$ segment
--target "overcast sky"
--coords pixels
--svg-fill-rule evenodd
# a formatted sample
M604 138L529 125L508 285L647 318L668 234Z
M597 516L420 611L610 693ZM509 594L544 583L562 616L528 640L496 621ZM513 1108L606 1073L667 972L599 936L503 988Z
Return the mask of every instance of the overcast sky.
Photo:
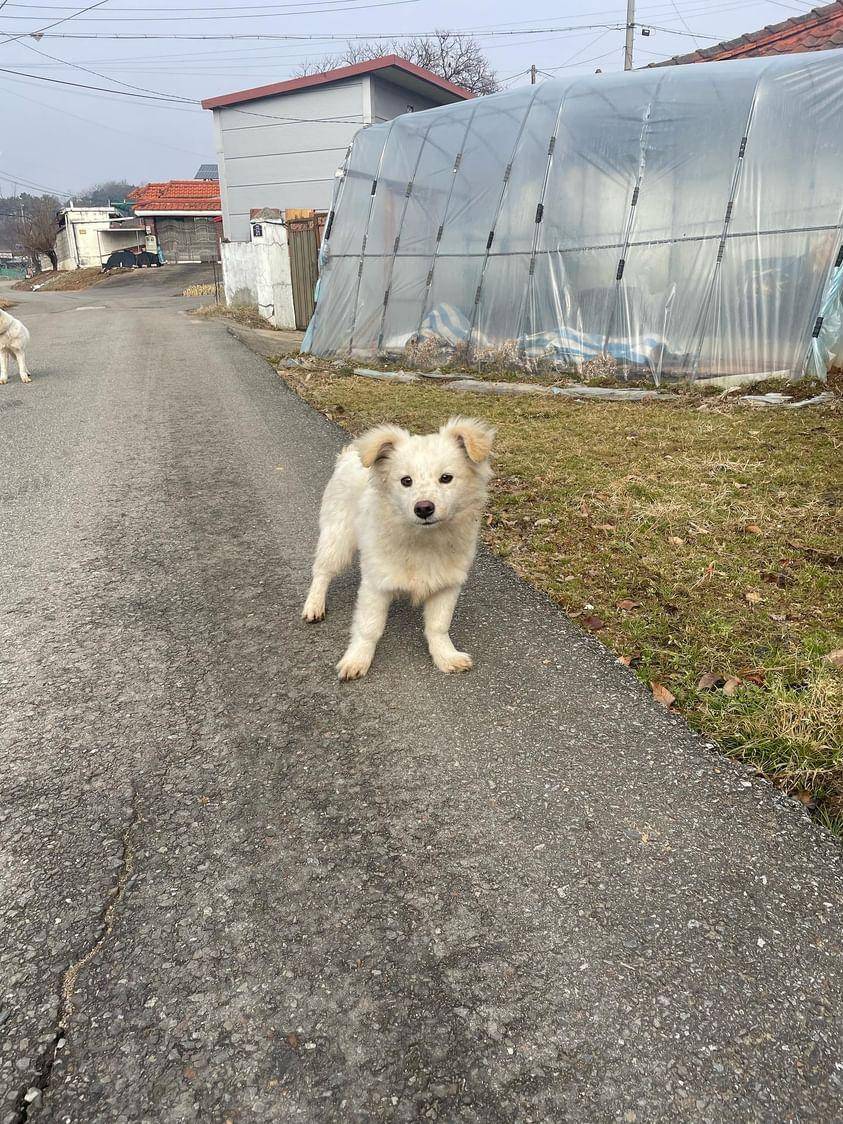
M319 58L344 46L343 36L407 34L442 27L473 32L481 42L505 86L527 82L531 62L552 76L622 69L626 0L535 0L515 5L497 0L284 0L279 3L212 0L204 8L195 0L143 0L136 6L125 0L81 0L45 4L31 0L0 0L0 194L44 188L69 193L99 181L124 178L133 182L192 177L201 162L215 160L210 115L189 101L170 103L61 85L63 81L147 95L163 94L193 100L288 78L302 59ZM635 64L639 66L783 20L816 6L799 0L638 0L636 21L652 28L649 36L636 35ZM309 37L301 40L220 38L245 35ZM57 23L36 40L30 34Z

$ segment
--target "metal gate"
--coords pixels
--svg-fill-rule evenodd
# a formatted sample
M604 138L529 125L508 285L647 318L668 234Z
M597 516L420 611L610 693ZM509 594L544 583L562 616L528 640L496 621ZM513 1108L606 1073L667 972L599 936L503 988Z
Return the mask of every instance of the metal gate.
M316 212L312 210L286 210L285 215L289 251L296 329L306 330L313 313L315 304L314 292L318 276L318 252L327 216L325 212Z
M192 217L188 216L170 217L156 217L156 234L167 263L198 262L210 253L218 260L218 228L213 218L204 216Z

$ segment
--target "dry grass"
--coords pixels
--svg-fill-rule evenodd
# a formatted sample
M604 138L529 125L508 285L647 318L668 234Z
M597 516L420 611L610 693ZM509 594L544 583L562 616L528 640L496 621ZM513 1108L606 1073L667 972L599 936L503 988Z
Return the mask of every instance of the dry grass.
M53 271L43 272L16 283L12 288L21 291L31 291L37 287L39 291L75 291L87 289L103 280L105 276L97 266L83 269L67 271Z
M201 307L192 311L191 315L206 317L224 317L244 326L269 330L273 330L271 324L261 316L256 306L248 305L234 305L216 304Z
M184 289L181 295L187 297L214 296L218 296L218 291L221 286L211 283L201 283L193 284Z
M843 829L843 673L824 660L827 652L843 647L843 587L840 477L843 431L839 410L777 411L684 397L628 405L540 398L491 399L420 384L399 385L331 375L315 368L281 370L282 375L308 400L354 433L376 422L393 421L419 431L431 430L453 413L479 414L498 428L496 476L485 533L488 545L629 663L644 682L665 685L688 720L817 810L826 823ZM710 689L698 684L705 673L715 679Z

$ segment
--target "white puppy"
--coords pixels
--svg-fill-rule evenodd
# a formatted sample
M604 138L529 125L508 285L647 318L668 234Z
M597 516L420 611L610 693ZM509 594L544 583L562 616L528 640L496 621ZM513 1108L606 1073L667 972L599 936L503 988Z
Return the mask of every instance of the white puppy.
M30 337L27 328L19 321L8 313L0 308L0 385L6 384L8 380L8 369L9 355L13 355L17 361L20 378L22 382L27 383L31 381L31 377L26 365L25 352Z
M368 431L341 452L323 497L320 515L320 532L310 589L302 615L307 622L324 619L327 590L332 579L348 567L359 550L361 580L348 649L336 668L342 680L356 679L367 674L385 625L390 604L395 595L408 594L414 605L424 604L425 635L434 664L445 673L471 669L472 657L456 649L448 634L456 603L474 558L491 469L489 459L495 431L475 419L452 418L434 435L414 436L398 426L384 425Z

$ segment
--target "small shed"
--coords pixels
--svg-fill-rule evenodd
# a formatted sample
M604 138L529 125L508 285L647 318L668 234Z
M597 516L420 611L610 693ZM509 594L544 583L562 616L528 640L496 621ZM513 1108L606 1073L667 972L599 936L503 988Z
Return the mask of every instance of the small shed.
M472 98L470 92L398 56L390 55L350 66L203 100L202 106L213 111L222 198L224 234L229 241L249 241L249 211L262 207L327 211L331 201L336 171L356 133L365 126L401 115Z

